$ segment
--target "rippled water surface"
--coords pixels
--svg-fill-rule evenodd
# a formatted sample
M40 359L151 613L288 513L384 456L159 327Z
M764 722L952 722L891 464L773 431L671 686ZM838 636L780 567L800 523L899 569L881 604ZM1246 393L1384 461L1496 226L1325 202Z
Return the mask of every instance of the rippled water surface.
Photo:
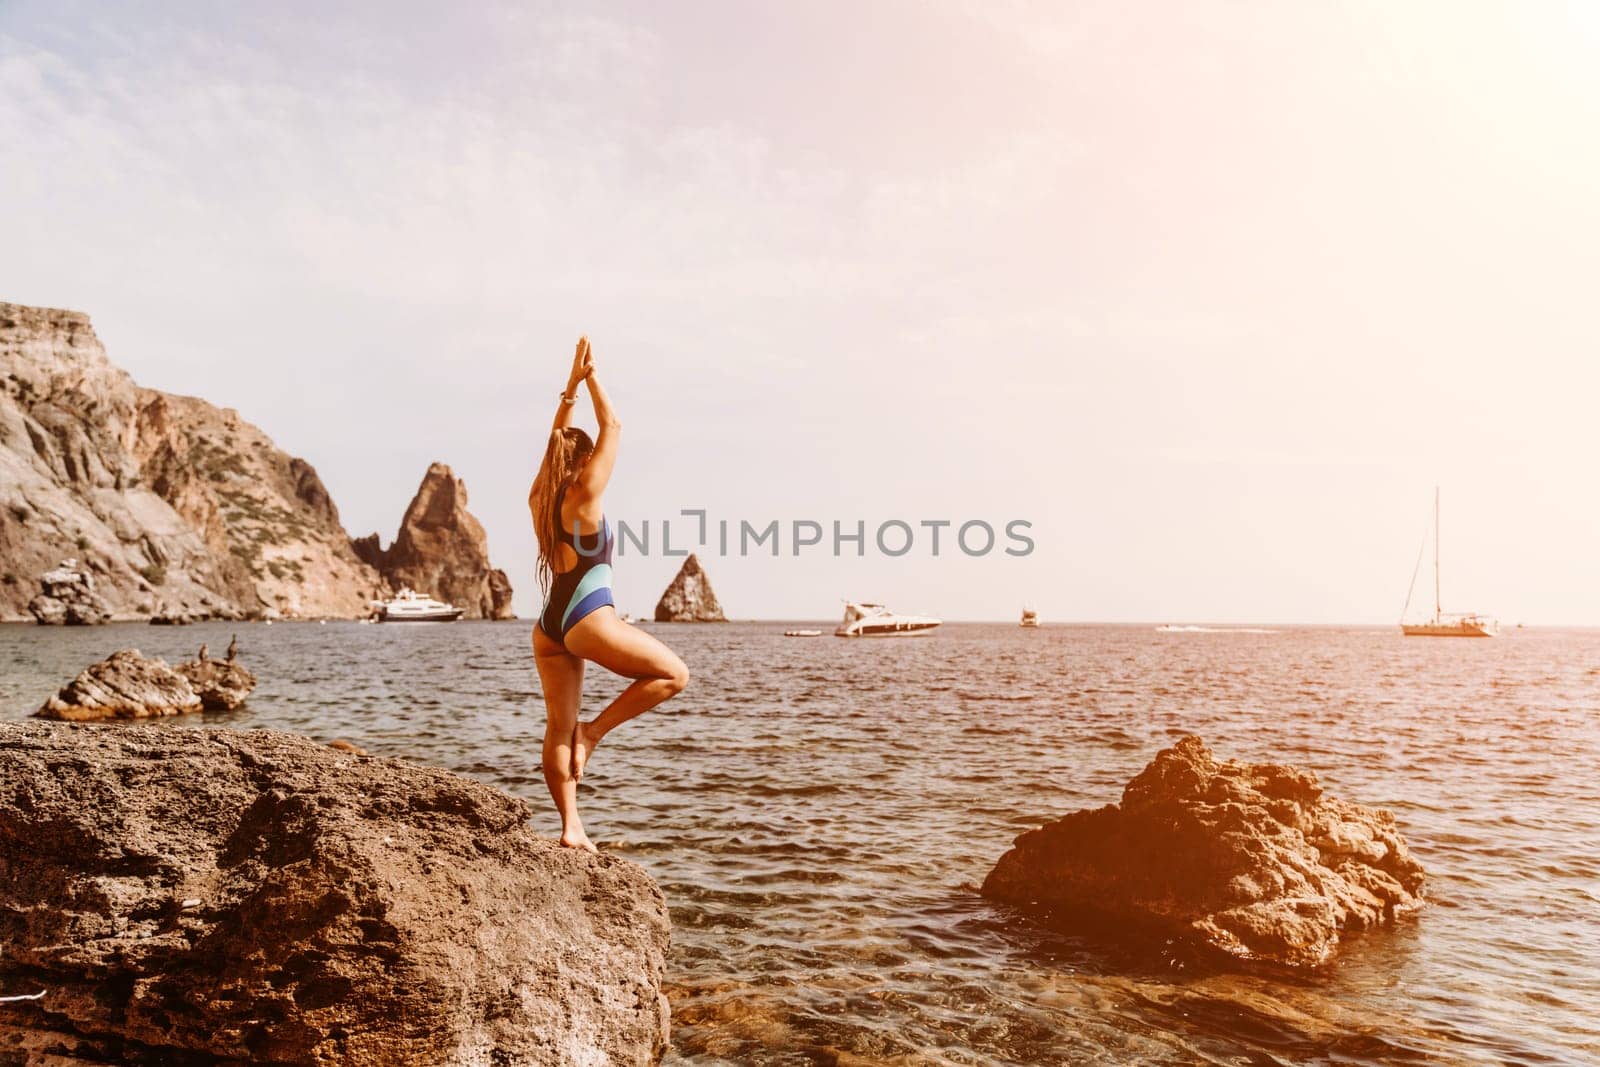
M1596 1063L1600 1048L1600 633L1526 630L1493 641L1405 640L1392 630L1156 631L1152 628L949 625L927 638L861 642L782 638L783 624L649 627L683 654L695 679L682 697L612 734L595 755L581 797L590 834L647 868L665 890L675 927L670 969L674 1062L807 1064ZM1314 768L1334 794L1392 808L1429 875L1429 905L1413 922L1355 940L1326 974L1302 979L1208 972L1046 932L976 894L976 886L1017 833L1071 810L1110 802L1157 750L1187 731L1201 734L1221 756L1290 761ZM274 727L462 771L534 800L551 835L558 829L537 768L543 717L525 622L417 626L211 624L171 630L126 625L76 631L0 626L0 715L22 717L84 665L123 646L174 659L238 631L243 658L263 681L245 709L156 727ZM585 718L621 685L591 666Z

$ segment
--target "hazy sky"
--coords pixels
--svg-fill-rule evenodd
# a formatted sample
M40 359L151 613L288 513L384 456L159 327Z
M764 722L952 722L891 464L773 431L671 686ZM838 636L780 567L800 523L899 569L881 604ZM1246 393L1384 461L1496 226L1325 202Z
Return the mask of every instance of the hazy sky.
M1600 346L1600 6L1592 3L908 3L461 5L94 5L0 2L0 299L88 311L112 357L144 384L230 405L318 468L352 533L391 536L429 461L445 460L463 477L525 616L539 606L525 498L577 333L588 331L626 428L607 511L635 524L703 506L713 520L1031 520L1031 556L903 556L789 555L703 559L731 616L832 618L845 595L958 618L1010 618L1030 600L1047 620L1394 621L1440 481L1445 489L1445 605L1531 622L1600 623L1600 495L1594 490ZM619 605L647 613L677 563L659 556L619 561Z

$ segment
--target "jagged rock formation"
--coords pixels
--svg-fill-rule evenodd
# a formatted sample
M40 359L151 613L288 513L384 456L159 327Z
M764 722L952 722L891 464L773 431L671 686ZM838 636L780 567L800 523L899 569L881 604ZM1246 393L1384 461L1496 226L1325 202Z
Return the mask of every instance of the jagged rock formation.
M0 576L0 617L18 618L31 595L27 579L75 553L114 617L135 618L161 613L201 617L258 614L359 616L382 587L378 575L355 556L328 495L308 463L281 453L265 435L234 412L200 400L141 388L109 361L86 316L81 313L0 303Z
M0 990L44 991L41 999L0 1003L0 1057L26 1062L357 1064L651 1064L667 1047L668 1010L661 983L670 930L663 895L641 868L618 858L566 849L529 831L527 803L459 775L350 753L284 733L0 723Z
M73 721L160 717L204 710L221 710L236 708L256 686L256 676L236 662L199 659L170 667L160 658L145 658L137 649L123 649L86 668L35 712L37 717Z
M655 608L654 620L660 622L723 622L727 621L707 576L696 555L691 553L685 560L677 574L664 592Z
M202 710L202 702L185 677L159 659L147 659L136 649L123 649L86 668L34 713L39 717L75 721L166 716Z
M1199 738L1189 736L1163 752L1124 788L1122 804L1075 812L1020 836L983 883L983 894L1040 911L1071 926L1093 925L1099 933L1134 938L1148 932L1217 950L1240 959L1265 960L1293 967L1315 966L1329 960L1345 934L1389 922L1421 905L1424 870L1411 856L1390 812L1324 796L1314 772L1290 766L1217 761Z
M39 577L40 592L27 604L28 610L40 625L97 625L109 621L110 613L103 600L95 594L93 574L79 568L76 559L70 558Z
M395 590L406 586L464 609L463 618L513 619L511 604L512 589L505 571L491 568L485 530L468 510L466 484L454 475L449 466L436 462L429 467L404 516L395 542L386 550L380 547L379 535L374 533L351 542L356 555L376 569Z

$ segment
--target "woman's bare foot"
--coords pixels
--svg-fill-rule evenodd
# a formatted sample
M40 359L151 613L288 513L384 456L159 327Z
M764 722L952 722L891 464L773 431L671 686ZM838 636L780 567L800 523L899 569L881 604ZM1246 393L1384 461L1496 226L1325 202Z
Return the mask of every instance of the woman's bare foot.
M599 735L593 733L589 725L580 721L575 727L572 744L572 772L575 779L582 780L587 762L600 739Z
M560 837L560 844L565 847L580 849L598 855L598 849L587 836L582 827L573 829L564 829Z

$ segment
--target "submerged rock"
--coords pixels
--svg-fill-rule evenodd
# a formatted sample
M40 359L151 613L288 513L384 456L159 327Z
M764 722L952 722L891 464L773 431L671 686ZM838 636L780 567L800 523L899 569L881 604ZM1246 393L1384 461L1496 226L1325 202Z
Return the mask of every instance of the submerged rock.
M696 555L691 553L685 560L677 574L664 592L655 608L654 620L658 622L723 622L727 621L707 576Z
M151 616L149 620L149 625L162 626L185 626L196 622L203 621L203 617L180 611L168 611L164 610Z
M84 669L35 713L38 717L76 721L167 716L202 710L202 701L185 677L160 659L146 659L137 649L124 649Z
M623 860L563 848L530 832L526 802L461 776L390 760L351 755L297 736L274 733L34 724L0 725L0 990L45 991L40 1000L0 1003L0 1060L8 1049L125 1063L438 1064L649 1064L666 1048L669 1012L660 987L670 928L661 892L640 868Z
M39 577L40 591L28 604L28 610L40 625L98 625L108 621L111 615L103 599L96 594L93 574L78 565L77 559L68 559Z
M1421 905L1424 876L1388 811L1325 796L1313 772L1290 766L1217 761L1201 740L1190 735L1162 753L1125 787L1121 805L1078 811L1020 836L983 883L983 895L1043 911L1071 925L1086 920L1131 935L1150 931L1216 949L1237 958L1265 960L1298 968L1327 962L1347 933L1390 922Z

